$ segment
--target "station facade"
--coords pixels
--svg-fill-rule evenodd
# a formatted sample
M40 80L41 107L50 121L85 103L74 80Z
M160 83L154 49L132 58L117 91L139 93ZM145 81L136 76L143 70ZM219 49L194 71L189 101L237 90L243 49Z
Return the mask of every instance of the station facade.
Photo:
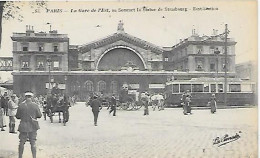
M122 86L127 84L131 90L141 92L145 91L156 92L165 92L166 82L177 80L190 80L194 78L208 77L209 78L224 78L224 71L226 66L228 78L235 78L235 48L236 42L232 39L228 39L228 66L224 61L224 39L220 37L209 38L209 36L199 36L192 29L192 35L174 46L170 47L160 47L146 41L133 36L125 32L123 27L123 23L119 21L117 32L102 39L81 45L69 45L69 37L65 34L59 34L54 29L48 33L42 32L35 33L32 26L26 26L26 33L13 33L12 39L13 41L13 67L14 93L21 94L28 90L32 91L38 95L46 94L47 90L52 87L55 82L59 83L60 88L70 95L76 94L83 99L94 92L98 92L109 95L113 93L118 94Z

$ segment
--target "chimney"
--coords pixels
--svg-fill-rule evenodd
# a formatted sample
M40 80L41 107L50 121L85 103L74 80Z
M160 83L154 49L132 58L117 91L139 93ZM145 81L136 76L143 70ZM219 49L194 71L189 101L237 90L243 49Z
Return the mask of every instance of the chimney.
M32 25L32 32L34 30Z
M213 31L213 35L216 35L216 32L214 28Z
M182 39L180 39L180 44L182 41Z
M218 30L215 30L215 35L219 34L218 33Z
M28 29L28 25L26 25L26 32Z

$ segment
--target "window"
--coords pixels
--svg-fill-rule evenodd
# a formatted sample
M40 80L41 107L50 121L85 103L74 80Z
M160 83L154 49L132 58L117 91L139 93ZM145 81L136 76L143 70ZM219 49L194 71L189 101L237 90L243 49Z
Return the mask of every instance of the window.
M223 84L218 84L218 92L223 92Z
M85 83L85 87L87 92L92 92L94 90L93 86L93 82L91 81L86 81Z
M44 68L44 62L42 61L38 61L37 64L37 68L42 69Z
M39 51L43 51L43 46L39 46Z
M216 92L216 85L214 84L210 84L211 88L211 92Z
M229 84L229 91L232 92L241 92L241 85L239 84Z
M216 64L212 63L210 65L210 71L215 71L215 65Z
M175 93L179 93L179 84L173 84L172 87L172 92Z
M111 92L113 93L117 93L117 82L116 81L112 81L111 84Z
M193 84L192 87L192 92L203 92L203 84Z
M23 51L28 51L28 47L26 46L24 46L23 49Z
M22 66L21 64L22 68L29 68L29 61L22 61Z
M204 88L204 92L209 92L209 85L208 84L204 84L203 86Z
M191 91L191 84L181 84L180 87L180 92L184 92L188 90Z
M165 57L165 61L169 61L168 57Z
M55 68L59 68L59 61L54 61L53 64L54 69Z
M57 52L58 50L58 46L56 44L54 47L54 52Z
M97 88L99 92L102 92L106 90L106 83L103 81L99 81L98 83L98 87Z
M202 61L198 61L197 64L197 70L202 70L203 69L203 65Z
M202 46L197 46L197 54L201 54L202 52Z

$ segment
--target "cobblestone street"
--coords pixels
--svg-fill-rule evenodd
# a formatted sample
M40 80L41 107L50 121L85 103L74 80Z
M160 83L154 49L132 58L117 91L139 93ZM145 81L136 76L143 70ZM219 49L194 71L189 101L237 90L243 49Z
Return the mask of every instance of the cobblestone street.
M194 158L206 157L213 158L257 158L257 108L219 109L216 114L211 114L209 110L193 110L193 115L188 115L184 116L181 109L166 109L163 111L152 111L150 107L150 116L143 116L143 109L136 111L117 111L117 117L110 116L107 109L103 108L99 116L98 122L98 126L93 126L93 115L90 107L86 107L83 103L78 103L70 109L70 119L66 126L58 123L58 116L54 118L54 123L50 123L49 118L45 121L42 117L39 121L41 128L38 132L37 149L37 157L40 158ZM0 133L1 140L0 143L0 157L17 157L18 153L18 134L8 134L8 127L5 131ZM213 144L213 139L217 137L222 137L226 134L233 137L237 132L240 136L239 139L219 147ZM30 145L28 141L25 146L24 157L31 158ZM6 116L6 121L8 124L8 119Z

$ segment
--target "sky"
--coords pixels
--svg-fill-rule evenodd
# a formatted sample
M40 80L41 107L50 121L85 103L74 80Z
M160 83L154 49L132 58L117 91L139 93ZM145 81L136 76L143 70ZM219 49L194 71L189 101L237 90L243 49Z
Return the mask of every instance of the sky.
M224 1L207 1L182 1L160 2L69 2L47 2L47 9L42 8L39 13L32 13L35 11L30 7L29 2L22 2L20 13L24 18L22 22L15 20L3 20L3 30L2 45L0 51L0 56L12 56L12 44L11 37L13 32L25 32L26 25L34 26L34 30L37 32L43 31L48 32L50 26L45 23L51 23L52 28L62 34L67 34L70 39L70 44L81 45L103 38L116 32L119 20L123 20L125 32L159 46L163 47L175 45L179 40L191 36L192 29L196 29L196 32L200 35L212 35L213 29L217 29L219 34L223 32L227 23L230 32L228 37L233 38L237 42L236 47L236 63L240 63L250 61L257 61L257 3L254 1L235 1L231 0L226 2ZM213 11L203 10L198 10L194 11L192 7L201 8L206 7L218 9ZM177 8L187 8L187 11L169 11ZM111 12L97 12L101 8L107 9ZM122 11L122 9L128 9L133 10L130 12ZM80 9L85 10L85 12L73 12ZM118 11L112 13L112 9ZM150 8L150 10L145 9L142 7ZM136 11L138 7L140 11ZM20 6L21 3L16 4ZM90 12L95 10L95 12ZM100 25L100 27L95 26Z

